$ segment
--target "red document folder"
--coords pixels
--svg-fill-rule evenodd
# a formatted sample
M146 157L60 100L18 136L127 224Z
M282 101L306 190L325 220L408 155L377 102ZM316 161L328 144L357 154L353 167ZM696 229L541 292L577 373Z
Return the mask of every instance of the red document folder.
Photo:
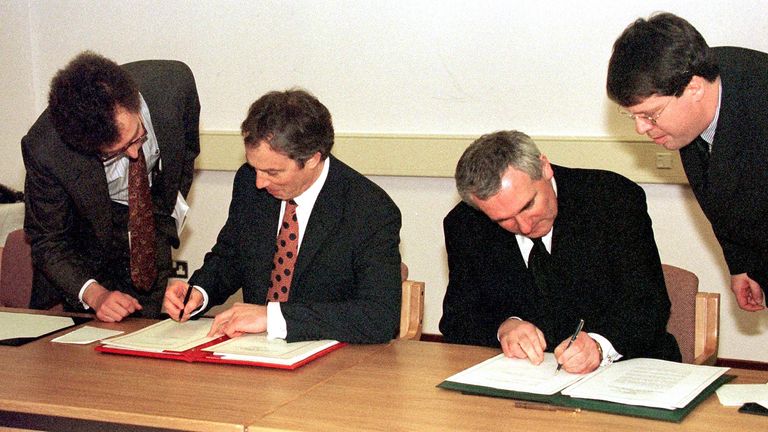
M240 342L247 341L249 335L233 339L225 336L212 340L182 351L164 350L165 351L146 350L138 348L110 345L109 341L96 347L97 351L106 353L195 362L220 363L284 369L293 370L346 345L347 344L335 341L318 341L315 346L303 346L304 344L287 344L281 341L275 343L280 345L280 355L272 356L256 350L257 354L250 355L230 352L226 354L204 350L226 341ZM225 353L228 349L221 347ZM264 343L263 335L260 343ZM258 335L251 335L253 339Z

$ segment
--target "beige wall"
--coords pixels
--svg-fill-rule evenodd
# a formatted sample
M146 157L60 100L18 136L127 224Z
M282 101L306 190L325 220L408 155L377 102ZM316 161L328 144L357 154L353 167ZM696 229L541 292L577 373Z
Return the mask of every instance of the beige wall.
M0 121L0 182L21 188L24 176L17 142L45 106L47 87L52 74L77 52L92 48L122 63L145 58L171 58L186 61L195 73L202 104L201 127L204 131L236 131L249 103L265 91L299 85L313 91L332 111L337 132L347 134L386 134L469 136L504 128L516 128L538 137L625 137L634 134L604 95L605 69L613 40L631 20L662 8L685 16L704 33L711 44L743 45L768 52L766 1L741 1L738 7L715 1L649 1L638 3L608 1L550 2L270 1L78 1L64 0L56 2L5 0L0 17L3 39L0 49ZM727 277L721 253L686 185L644 183L662 261L694 270L702 279L702 289L723 293L720 357L768 361L768 314L749 314L739 311L726 287ZM440 220L458 200L451 179L440 177L376 176L372 178L390 193L403 211L402 252L414 278L427 282L426 332L436 333L447 276ZM198 172L190 197L192 211L177 258L188 260L192 268L198 267L226 217L233 172L204 170ZM589 158L611 159L590 148Z

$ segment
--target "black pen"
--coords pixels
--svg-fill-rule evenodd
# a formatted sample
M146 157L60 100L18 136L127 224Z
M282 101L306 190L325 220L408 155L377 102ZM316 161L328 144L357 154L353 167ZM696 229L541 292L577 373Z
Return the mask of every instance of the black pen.
M582 329L584 324L584 320L580 318L579 324L578 324L576 329L569 341L567 345L565 350L567 350L577 338ZM562 364L558 363L558 365L556 369L556 374L559 372L562 367Z
M181 321L185 308L187 304L190 299L192 290L194 290L193 289L192 285L188 286L188 289L184 298L183 303L182 309L180 311L178 320Z

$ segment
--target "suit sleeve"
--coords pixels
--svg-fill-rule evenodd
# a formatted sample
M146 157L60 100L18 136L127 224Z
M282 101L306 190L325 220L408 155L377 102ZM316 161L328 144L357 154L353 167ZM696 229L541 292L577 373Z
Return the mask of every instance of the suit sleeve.
M62 290L68 302L73 305L79 304L78 294L85 282L97 274L95 265L78 252L78 248L73 241L74 230L74 206L65 187L49 169L39 153L33 150L46 145L35 140L47 138L41 138L36 138L28 136L22 139L22 151L26 169L25 192L25 230L32 240L32 258L36 269L43 272L46 277ZM55 134L51 128L50 134Z
M352 343L385 343L395 336L399 325L401 298L399 235L401 224L400 211L392 201L382 192L373 196L374 200L347 204L352 210L330 248L346 249L345 243L351 245L351 253L342 253L333 258L330 253L325 253L323 259L328 260L328 265L313 267L316 272L336 272L336 286L324 285L318 282L319 273L312 276L300 289L316 293L317 301L307 298L299 303L290 301L280 306L287 323L287 341L294 341L329 338ZM351 272L345 267L330 267L348 260ZM329 295L330 289L339 295Z
M500 315L501 309L494 306L490 308L484 301L485 296L482 291L482 282L475 269L473 258L484 252L476 249L471 225L466 218L466 213L459 210L465 205L461 204L453 211L443 221L446 248L449 272L449 281L443 303L443 313L439 326L446 342L497 347L500 345L496 336L498 328L505 318Z
M647 211L644 191L638 186L627 181L627 187L613 197L605 195L608 207L600 219L604 225L603 233L609 236L603 240L606 244L604 258L607 266L603 270L614 278L610 293L603 293L592 302L602 302L602 307L592 307L592 311L602 309L601 313L588 322L587 331L604 335L625 358L645 357L662 358L679 361L679 351L673 337L666 330L671 305L668 297L652 228L652 223Z
M185 147L182 170L181 181L179 188L182 195L186 198L192 183L194 171L194 161L200 152L199 131L200 104L195 82L194 77L188 68L188 79L183 81L188 85L184 92L185 102L184 100L185 108L183 115L184 137Z

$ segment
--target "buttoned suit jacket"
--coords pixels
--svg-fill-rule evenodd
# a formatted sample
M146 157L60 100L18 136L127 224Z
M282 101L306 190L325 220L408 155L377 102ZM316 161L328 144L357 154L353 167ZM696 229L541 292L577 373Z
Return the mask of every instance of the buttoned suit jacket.
M178 247L179 241L172 215L179 191L185 197L191 186L195 159L199 152L199 102L193 75L186 65L177 61L149 60L126 64L122 66L134 79L148 107L159 147L161 159L153 172L152 195L156 224L158 277L151 293L137 292L130 284L127 244L127 230L118 230L113 225L113 204L110 199L104 167L96 156L79 153L65 144L53 127L47 108L22 140L22 152L26 169L25 190L25 230L31 241L34 270L32 300L32 307L45 308L63 301L68 309L82 310L77 294L88 279L95 279L108 289L126 292L138 298L142 304L145 317L158 315L167 279L171 272L171 247ZM125 250L115 250L115 238L124 238Z
M558 213L554 223L551 253L560 283L546 294L536 290L514 234L502 228L483 213L461 202L443 219L449 268L449 284L445 295L440 329L446 342L500 347L496 332L503 321L514 316L532 323L543 331L549 352L570 336L580 319L585 319L584 331L597 333L607 338L624 358L649 357L680 361L680 353L673 336L666 332L670 306L643 190L631 181L615 173L596 170L570 169L553 165L557 191Z
M313 207L299 251L287 302L280 305L287 324L287 341L332 339L353 343L381 343L392 339L398 329L401 298L399 235L401 217L399 209L381 188L331 155L328 175ZM246 163L236 173L228 218L211 251L205 257L203 266L193 274L189 284L202 287L210 296L210 305L221 304L242 286L244 302L265 305L270 280L278 227L281 202L263 189L256 189L256 171Z
M747 49L731 47L712 48L719 63L722 86L721 106L708 167L704 164L692 144L680 149L681 159L691 187L703 211L709 220L721 246L731 274L747 273L765 288L768 284L768 171L768 85L768 54Z

